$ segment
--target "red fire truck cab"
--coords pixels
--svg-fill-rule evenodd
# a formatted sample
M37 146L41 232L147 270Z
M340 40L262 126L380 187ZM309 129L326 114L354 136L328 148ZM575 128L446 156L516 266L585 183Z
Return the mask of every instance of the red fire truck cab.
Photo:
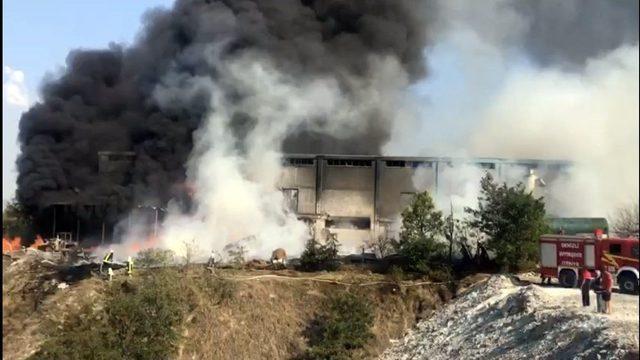
M585 268L592 270L601 270L605 269L614 275L621 292L630 293L638 293L640 275L639 244L638 238L604 238L601 234L591 235L562 235L551 234L540 237L540 270L542 278L557 278L560 284L566 287L576 287L581 281L581 270Z

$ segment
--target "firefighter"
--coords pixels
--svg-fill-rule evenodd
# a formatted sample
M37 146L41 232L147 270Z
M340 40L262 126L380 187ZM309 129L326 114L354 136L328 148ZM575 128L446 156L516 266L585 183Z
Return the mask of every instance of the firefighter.
M210 256L208 260L207 267L210 268L215 268L215 255L216 255L214 250L212 250L210 254Z
M131 257L132 256L129 256L127 262L127 273L128 277L132 277L133 267L133 261Z
M602 287L603 289L602 296L604 303L604 313L611 314L611 309L610 304L613 286L613 278L611 273L605 269L602 272Z
M107 267L108 271L110 270L113 262L114 253L112 249L110 249L108 253L105 255L101 264L100 271L102 274L104 266L105 267Z
M592 275L590 271L585 267L583 270L582 275L583 280L581 288L582 296L582 303L583 307L587 307L590 306L590 291L592 279Z

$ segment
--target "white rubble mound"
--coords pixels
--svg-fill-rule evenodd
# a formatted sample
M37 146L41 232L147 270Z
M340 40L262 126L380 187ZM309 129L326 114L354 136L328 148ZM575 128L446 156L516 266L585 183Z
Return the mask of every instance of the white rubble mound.
M514 359L533 358L578 359L582 358L597 359L609 359L622 358L628 351L609 330L606 320L601 316L589 314L564 306L549 296L538 285L516 286L508 276L496 275L483 282L475 285L432 317L418 324L417 328L398 341L379 358L383 360L418 359ZM576 296L580 295L576 288Z

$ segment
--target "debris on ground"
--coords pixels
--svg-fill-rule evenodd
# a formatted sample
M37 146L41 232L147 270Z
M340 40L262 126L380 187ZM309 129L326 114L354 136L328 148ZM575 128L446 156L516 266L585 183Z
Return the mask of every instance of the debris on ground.
M519 286L511 277L496 275L483 282L473 286L431 318L418 324L417 328L398 341L379 358L385 360L424 359L494 359L550 358L581 359L620 359L637 353L637 346L620 333L607 316L568 305L548 292L556 289L543 288L537 285ZM576 298L580 295L575 291Z

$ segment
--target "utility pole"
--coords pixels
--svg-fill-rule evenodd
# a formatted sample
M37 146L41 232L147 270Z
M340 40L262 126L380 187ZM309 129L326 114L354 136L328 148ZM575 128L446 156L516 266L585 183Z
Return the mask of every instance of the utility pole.
M55 237L56 231L56 206L54 203L53 208L53 229L52 238Z
M451 213L450 220L450 237L449 252L449 256L450 264L452 264L452 250L454 238L454 230L455 230L452 201L450 197L450 215Z
M154 211L155 209L155 214L154 231L154 238L157 238L157 234L158 220L158 207L153 207Z

